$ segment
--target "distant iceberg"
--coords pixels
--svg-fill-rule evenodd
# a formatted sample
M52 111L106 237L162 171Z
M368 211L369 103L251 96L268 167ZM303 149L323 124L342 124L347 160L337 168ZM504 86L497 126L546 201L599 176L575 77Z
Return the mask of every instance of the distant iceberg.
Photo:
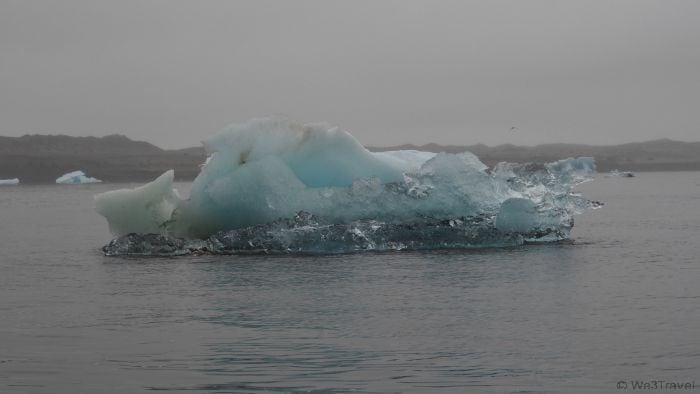
M12 178L14 179L0 179L0 185L18 185L20 182L21 181L17 178Z
M595 170L593 158L572 158L546 164L523 164L501 163L491 170L470 152L455 154L410 151L371 153L348 133L325 124L299 124L283 118L261 118L228 128L204 142L209 157L194 182L188 199L181 198L173 187L173 170L166 172L153 182L137 188L112 191L95 196L97 211L106 218L113 233L119 237L104 248L108 255L127 254L151 255L193 253L280 253L293 252L326 253L372 250L455 248L516 245L529 241L538 242L568 239L574 215L599 205L571 192L574 186L590 179Z
M56 179L56 184L81 184L98 183L103 181L92 177L87 177L83 171L72 171L74 172L67 173Z

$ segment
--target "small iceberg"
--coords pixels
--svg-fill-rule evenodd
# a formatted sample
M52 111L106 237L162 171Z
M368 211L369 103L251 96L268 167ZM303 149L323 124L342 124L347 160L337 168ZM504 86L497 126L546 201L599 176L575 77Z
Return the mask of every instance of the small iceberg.
M4 186L11 185L18 185L20 182L18 178L15 178L11 179L0 179L0 186L6 185Z
M67 173L56 179L56 184L82 184L99 183L103 181L92 177L88 177L83 171L72 171L74 172Z
M103 249L106 255L147 255L273 253L342 253L360 251L410 250L514 246L529 242L548 242L568 239L575 215L601 204L584 198L573 191L574 186L591 179L595 171L594 159L586 157L571 158L549 163L501 163L490 169L470 152L455 154L412 151L370 152L349 133L325 124L299 124L283 118L263 118L232 126L203 142L209 157L194 182L188 199L181 198L173 186L174 171L168 171L149 184L133 189L110 191L96 196L96 211L106 218L112 233L118 237Z

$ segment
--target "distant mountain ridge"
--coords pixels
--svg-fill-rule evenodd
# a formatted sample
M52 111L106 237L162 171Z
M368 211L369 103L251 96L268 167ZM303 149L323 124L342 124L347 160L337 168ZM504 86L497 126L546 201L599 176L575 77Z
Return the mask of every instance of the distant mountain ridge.
M194 147L176 150L165 150L147 142L132 140L125 136L116 134L103 137L74 137L62 135L27 135L20 137L0 137L0 179L20 178L22 183L52 183L62 174L76 170L83 170L90 176L109 182L139 182L150 181L168 169L175 169L177 180L192 180L199 172L199 166L206 157L203 147ZM372 151L404 150L409 149L436 152L458 153L467 150L475 154L486 164L490 166L502 161L519 162L546 162L568 157L587 156L595 157L599 172L606 172L615 169L634 171L655 171L700 170L700 142L684 142L665 139L643 142L604 146L576 144L548 144L533 146L518 146L507 144L490 147L482 144L465 146L455 145L441 145L433 143L418 146L409 144L386 147L367 147Z
M0 137L0 179L18 177L22 183L53 183L59 176L70 171L83 170L90 176L110 182L141 182L153 179L169 168L175 169L178 179L183 180L193 179L199 172L199 166L204 160L204 151L195 149L191 151L164 150L148 142L132 140L125 136L116 134L103 137L74 137L62 135L27 135L20 137Z
M568 144L560 143L531 146L518 146L507 144L491 147L481 144L464 146L429 144L418 146L409 144L390 147L369 147L368 149L375 151L410 149L438 152L458 153L467 150L475 154L486 164L490 166L502 161L519 162L548 162L568 157L589 156L594 157L599 171L603 172L615 169L635 171L657 171L700 170L700 142L685 142L666 139L660 139L651 141L614 145L600 145Z
M19 137L0 137L0 154L14 154L37 155L55 154L60 155L120 155L153 154L163 153L163 149L144 141L134 141L123 135L114 134L102 137L75 137L63 135L26 135Z

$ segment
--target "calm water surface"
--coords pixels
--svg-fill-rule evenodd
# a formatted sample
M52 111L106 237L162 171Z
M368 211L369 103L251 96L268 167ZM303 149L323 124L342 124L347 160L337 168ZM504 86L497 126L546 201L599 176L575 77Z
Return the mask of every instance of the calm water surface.
M93 194L123 185L0 187L0 393L132 393L158 390L189 393L274 392L617 392L617 381L642 380L695 381L700 394L700 172L679 173L642 173L631 179L602 177L579 188L589 197L606 202L605 208L577 217L573 244L541 245L510 249L368 254L309 257L203 257L132 259L102 257L98 248L110 239L104 220L93 211Z

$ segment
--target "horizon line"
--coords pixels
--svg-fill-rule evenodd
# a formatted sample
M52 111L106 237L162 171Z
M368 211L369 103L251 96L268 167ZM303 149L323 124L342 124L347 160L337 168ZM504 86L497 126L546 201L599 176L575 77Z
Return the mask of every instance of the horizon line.
M397 148L405 146L410 146L418 148L434 145L444 147L463 147L484 146L490 148L495 148L505 146L534 148L539 146L556 145L574 145L596 147L608 147L635 144L641 144L653 142L670 142L690 144L700 143L700 140L696 141L687 141L663 137L654 139L608 144L599 144L564 142L550 142L531 145L524 145L509 143L504 143L493 145L486 144L480 142L468 144L443 143L430 142L419 144L408 142L389 145L378 145L370 144L366 145L361 143L366 148ZM179 148L164 148L156 143L145 140L134 139L124 134L114 133L101 136L91 135L75 136L64 134L26 134L19 136L14 136L0 135L0 138L9 138L18 139L28 137L56 137L79 138L88 138L101 139L113 137L122 137L127 139L132 142L141 142L150 144L164 151L176 151L202 147L202 145L196 145Z

